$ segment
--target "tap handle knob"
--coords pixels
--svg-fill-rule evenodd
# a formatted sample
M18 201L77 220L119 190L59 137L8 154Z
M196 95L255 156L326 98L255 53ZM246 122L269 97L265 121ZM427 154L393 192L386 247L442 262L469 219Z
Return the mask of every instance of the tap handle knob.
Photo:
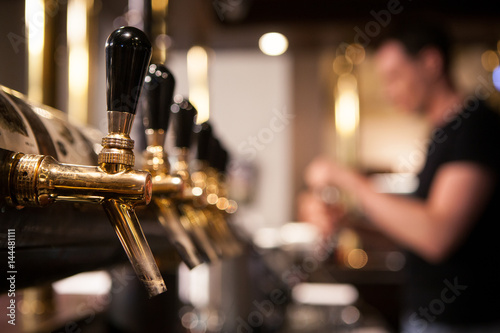
M175 139L174 145L178 148L189 148L191 145L191 140L197 114L197 111L191 103L186 99L185 99L180 102L172 104L171 109L172 115L172 122Z
M209 161L210 151L210 142L213 135L212 128L208 122L204 122L204 123L196 125L194 128L194 132L196 136L196 142L197 146L196 155L196 159L202 161Z
M215 169L221 173L225 173L229 157L227 150L223 147L220 141L216 138L212 136L210 141L209 152L209 164Z
M222 146L221 145L220 149L218 162L216 168L217 169L218 169L220 173L225 174L226 174L228 162L229 162L229 154L227 150Z
M144 82L143 90L141 98L141 105L143 113L143 122L146 130L150 129L166 131L169 125L170 109L172 102L175 86L175 79L171 72L163 65L159 64L151 64L148 68Z
M209 145L209 164L212 168L217 169L218 165L218 160L220 156L220 152L221 146L220 142L215 136L211 136L210 138Z
M139 29L132 27L121 27L110 34L105 44L106 62L107 111L115 111L135 114L138 101L148 64L151 58L152 46L146 35Z

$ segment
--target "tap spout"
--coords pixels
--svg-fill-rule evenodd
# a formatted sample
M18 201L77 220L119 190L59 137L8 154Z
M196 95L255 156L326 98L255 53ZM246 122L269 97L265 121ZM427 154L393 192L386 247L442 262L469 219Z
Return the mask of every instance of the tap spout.
M174 204L171 199L163 197L157 197L153 199L156 207L158 219L161 224L167 232L169 239L186 265L191 269L202 263L200 252L192 241L190 235L183 226Z
M141 227L139 223L134 209L130 204L114 199L107 199L103 202L103 206L114 229L131 263L136 274L144 285L150 298L166 291L166 287L149 246L146 240Z

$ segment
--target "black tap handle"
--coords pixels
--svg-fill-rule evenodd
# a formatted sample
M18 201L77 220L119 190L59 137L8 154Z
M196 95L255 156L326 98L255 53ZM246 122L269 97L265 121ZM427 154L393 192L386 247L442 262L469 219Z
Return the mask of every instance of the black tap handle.
M208 153L209 157L208 162L209 160L209 164L212 168L216 168L218 157L219 159L220 144L219 140L214 136L212 135L210 138L209 142Z
M196 155L196 159L202 161L209 161L210 147L210 142L213 134L211 125L207 122L194 126L194 132L196 136L196 142L197 146Z
M191 145L191 140L193 132L193 128L195 124L195 120L197 115L197 111L194 107L188 100L184 99L179 103L175 103L171 105L173 132L174 130L175 139L174 146L180 148L189 148Z
M220 173L225 174L227 170L227 166L229 161L229 154L227 150L221 145L220 147L219 158L217 162L216 170L217 169L218 169Z
M148 68L144 81L144 85L141 97L141 104L143 115L143 121L145 129L162 130L166 131L169 125L170 109L172 102L175 86L175 79L171 72L164 66L160 64L151 64Z
M108 111L115 111L124 112L135 114L138 101L148 64L151 58L152 46L146 35L139 29L132 27L121 27L110 34L106 42L105 50L106 56L106 74L107 96L107 105Z
M229 157L227 150L224 148L219 140L212 135L209 146L209 163L211 167L212 167L221 173L225 173Z

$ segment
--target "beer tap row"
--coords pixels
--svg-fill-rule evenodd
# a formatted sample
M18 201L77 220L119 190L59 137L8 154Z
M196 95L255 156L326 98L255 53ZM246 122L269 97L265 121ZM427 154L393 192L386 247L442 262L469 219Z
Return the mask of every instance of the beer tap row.
M236 210L236 203L227 198L225 175L228 154L213 135L213 131L208 123L196 124L197 109L186 99L174 98L175 80L172 73L162 64L150 64L152 48L147 36L140 30L132 27L122 27L111 33L106 42L106 75L108 134L102 138L101 149L94 153L95 141L50 108L29 102L24 96L3 86L0 90L2 109L0 125L0 202L2 207L17 207L19 216L23 214L23 207L33 207L43 213L45 207L64 202L76 204L98 204L102 206L135 272L151 297L166 291L165 284L138 218L144 210L154 211L158 221L166 232L170 249L174 249L189 268L205 263L218 262L221 258L238 255L241 249L230 223L230 214ZM130 135L137 108L141 107L147 143L139 170L135 169L134 141ZM62 126L70 133L79 133L69 139L71 146L86 145L90 153L76 162L67 156L78 155L78 151L67 153L63 142L54 138L57 126ZM168 156L165 141L169 129L175 138L171 156ZM8 140L9 134L22 136L26 146L20 145L18 140ZM196 147L196 154L190 154L192 145ZM97 160L97 165L83 165ZM30 130L20 131L23 125Z

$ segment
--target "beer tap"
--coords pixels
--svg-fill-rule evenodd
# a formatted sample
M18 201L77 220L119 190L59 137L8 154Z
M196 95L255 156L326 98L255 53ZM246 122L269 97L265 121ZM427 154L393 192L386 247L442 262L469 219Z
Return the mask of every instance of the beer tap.
M229 257L238 256L241 252L241 246L230 227L228 221L230 213L234 213L238 207L235 201L227 199L227 191L225 183L225 174L229 156L227 152L221 145L219 140L214 137L211 125L207 122L196 127L195 132L197 136L196 171L192 173L193 182L195 187L202 190L203 194L200 198L200 202L203 207L202 211L210 223L212 233L218 240L223 250L224 256Z
M189 151L192 141L194 123L198 112L188 100L184 99L171 105L172 117L172 128L174 132L174 148L173 150L174 160L172 173L177 175L182 178L184 185L184 191L176 197L177 207L183 225L194 237L196 243L200 250L205 256L206 261L211 262L217 262L222 254L221 250L218 244L209 238L207 222L195 207L198 193L194 193L189 168Z
M160 64L150 64L145 79L141 101L141 107L143 115L143 121L146 133L147 147L144 153L144 169L149 170L153 177L153 206L159 221L166 231L170 241L183 261L189 268L193 268L203 262L201 255L182 224L171 197L176 196L184 191L184 183L181 177L170 174L170 165L167 153L164 148L166 134L169 124L170 112L175 86L175 79L171 72L164 66Z
M129 136L145 74L151 55L151 44L143 32L133 27L122 27L111 33L106 42L106 71L108 134L102 139L102 149L98 157L98 166L74 165L57 162L52 156L17 153L13 153L8 174L8 181L10 192L9 203L17 207L24 206L44 207L57 202L83 202L98 203L102 205L139 279L145 286L150 297L167 291L164 282L135 213L135 206L149 204L153 185L150 173L133 169L135 159L133 151L134 142Z

